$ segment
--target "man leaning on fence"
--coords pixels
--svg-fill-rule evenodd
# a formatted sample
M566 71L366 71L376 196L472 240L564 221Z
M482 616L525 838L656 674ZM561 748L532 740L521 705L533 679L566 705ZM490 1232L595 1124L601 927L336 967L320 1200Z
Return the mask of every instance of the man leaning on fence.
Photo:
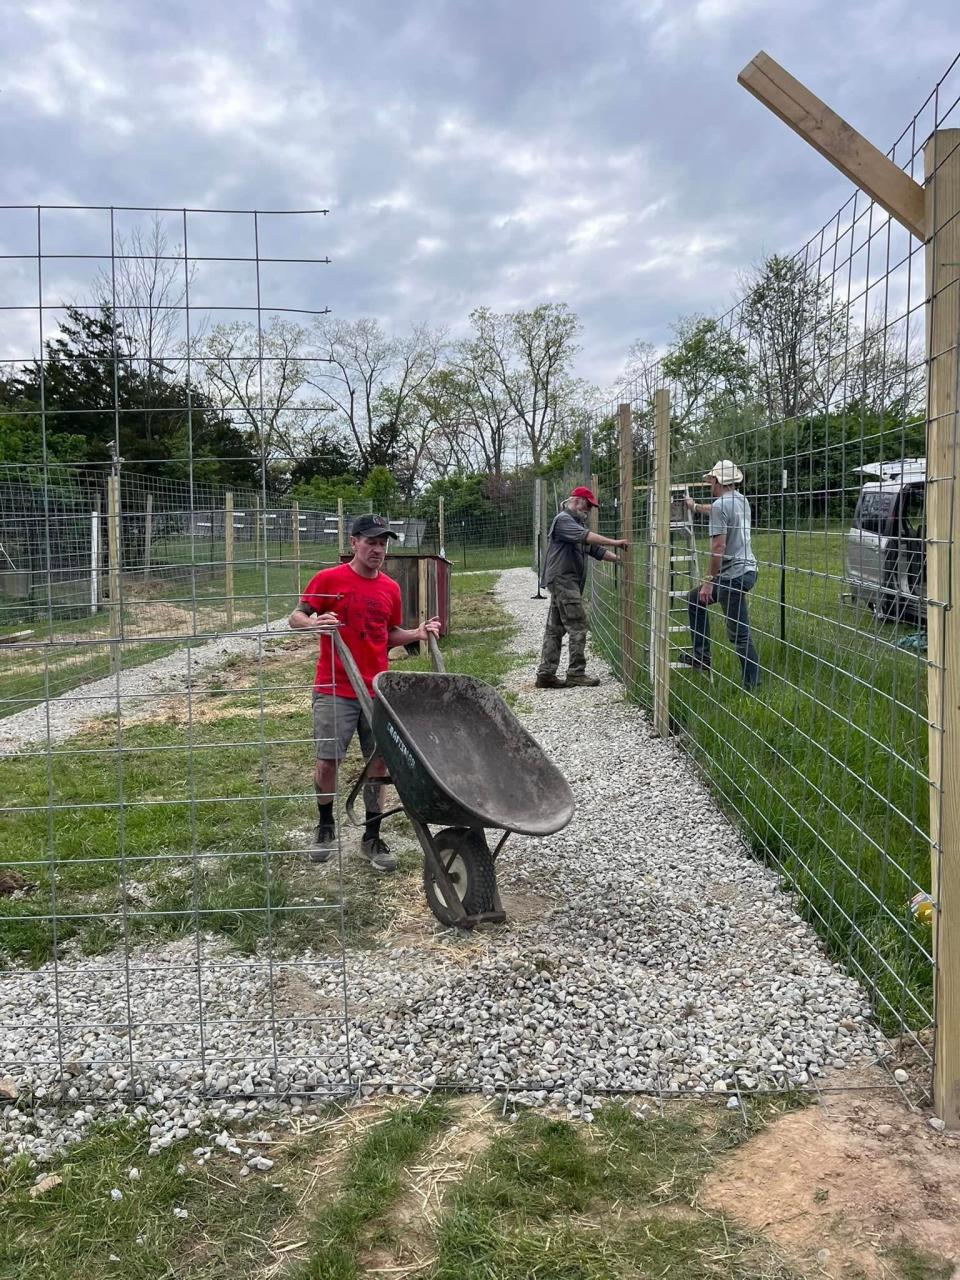
M750 632L747 597L757 581L757 562L751 546L751 511L749 503L737 489L744 476L731 460L720 460L703 478L711 483L712 502L698 506L689 496L684 499L689 510L709 515L710 557L708 571L701 584L688 593L689 620L693 649L691 654L680 654L680 661L691 669L709 673L711 665L708 607L715 599L723 608L728 636L740 660L743 688L753 690L759 679L759 660Z
M586 582L587 554L599 560L616 561L620 558L607 548L628 548L626 539L611 539L590 530L587 525L590 510L599 506L591 490L584 486L575 487L554 519L549 531L547 552L541 583L550 594L550 603L542 650L535 683L537 688L595 687L601 681L586 674L586 655L587 617L582 595ZM565 680L557 677L564 633L568 638L568 664Z

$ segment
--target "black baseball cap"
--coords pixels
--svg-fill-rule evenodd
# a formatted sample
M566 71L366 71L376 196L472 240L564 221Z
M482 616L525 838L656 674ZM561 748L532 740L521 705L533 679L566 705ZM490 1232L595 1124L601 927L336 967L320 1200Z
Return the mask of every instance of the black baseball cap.
M386 536L397 540L398 535L390 529L387 519L381 515L369 514L363 514L356 518L351 525L351 535L358 537L371 537Z

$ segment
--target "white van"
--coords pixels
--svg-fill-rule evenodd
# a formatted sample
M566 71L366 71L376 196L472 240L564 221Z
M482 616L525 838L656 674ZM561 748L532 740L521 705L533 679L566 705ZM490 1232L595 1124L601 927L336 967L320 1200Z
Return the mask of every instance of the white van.
M863 484L845 547L845 576L848 592L853 599L867 604L882 618L924 622L926 613L925 497L926 469L924 457L888 463L869 464L854 469L870 479Z

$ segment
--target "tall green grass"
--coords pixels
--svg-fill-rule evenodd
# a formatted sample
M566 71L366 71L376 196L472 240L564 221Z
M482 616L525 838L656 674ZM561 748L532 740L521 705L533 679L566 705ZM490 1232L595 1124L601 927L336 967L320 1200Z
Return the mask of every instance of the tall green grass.
M780 533L755 532L754 546L760 565L757 587L749 598L751 622L763 669L761 689L752 696L741 689L739 663L726 637L720 607L711 607L713 677L671 670L671 714L674 726L723 807L739 823L754 853L776 869L832 952L861 980L873 998L881 1024L890 1032L927 1026L932 1017L930 931L909 912L910 896L931 886L925 656L898 649L897 642L915 627L879 622L870 612L843 599L843 537L823 530L788 533L782 574L785 602L781 611ZM597 579L595 640L620 671L623 666L616 612L619 595L612 572ZM636 617L640 661L630 693L648 705L651 699L646 650L649 623L644 555L638 555ZM674 599L673 624L685 621L685 602ZM674 651L690 645L687 634L671 634ZM700 565L706 565L706 546L700 545Z

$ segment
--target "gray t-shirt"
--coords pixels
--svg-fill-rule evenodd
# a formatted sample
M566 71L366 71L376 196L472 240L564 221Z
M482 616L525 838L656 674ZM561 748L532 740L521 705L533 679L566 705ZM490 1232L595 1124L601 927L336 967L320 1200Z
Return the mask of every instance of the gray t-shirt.
M709 525L710 536L723 535L725 539L725 547L721 562L720 575L729 578L738 578L749 572L757 572L757 562L751 547L751 512L749 503L739 491L732 490L713 501L710 508Z
M576 583L582 593L586 580L586 555L591 555L597 559L602 559L606 550L600 546L587 546L585 540L589 531L586 515L578 516L565 509L561 509L551 524L548 537L548 545L541 583L549 591L553 584L562 579L571 584Z

